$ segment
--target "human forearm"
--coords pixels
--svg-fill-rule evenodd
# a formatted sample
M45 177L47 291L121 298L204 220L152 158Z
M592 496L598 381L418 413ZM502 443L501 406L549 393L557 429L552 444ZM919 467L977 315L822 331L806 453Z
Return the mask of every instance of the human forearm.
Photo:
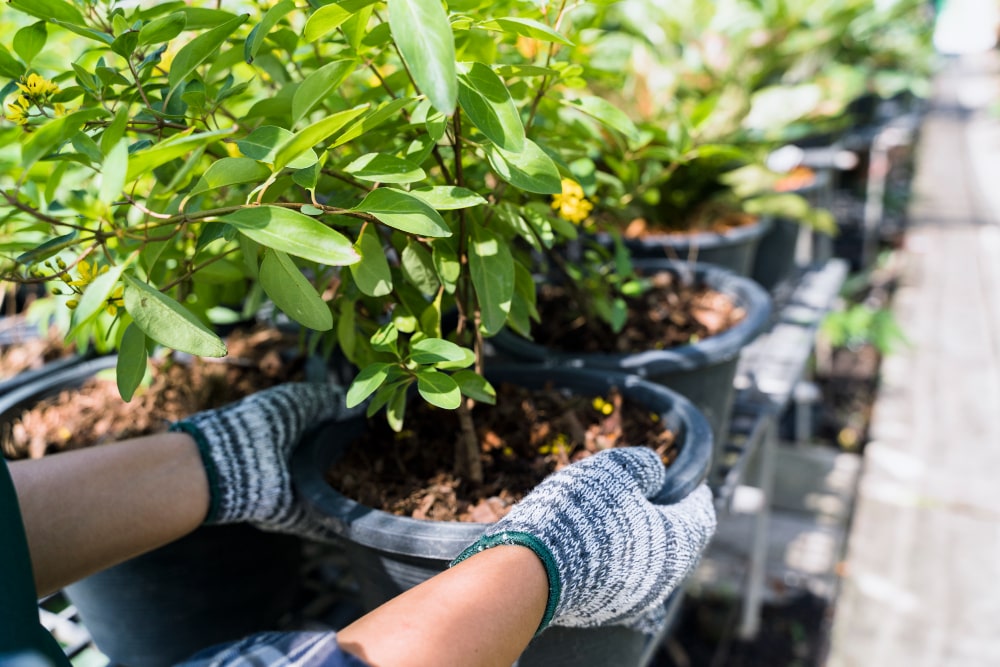
M35 460L13 462L10 466L26 531L38 593L44 595L81 578L182 537L200 525L207 511L209 495L206 475L195 443L186 433L169 433L62 453Z
M525 648L540 624L548 598L548 579L540 560L531 550L518 546L501 546L478 554L395 598L338 633L338 640L342 649L359 657L373 667L510 667Z

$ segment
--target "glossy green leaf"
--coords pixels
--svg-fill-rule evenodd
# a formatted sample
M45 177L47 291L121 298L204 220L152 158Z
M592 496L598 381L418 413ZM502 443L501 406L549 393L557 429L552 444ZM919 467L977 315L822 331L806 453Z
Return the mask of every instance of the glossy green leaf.
M539 315L536 308L537 288L530 270L515 260L514 264L515 274L515 295L512 301L510 310L508 314L507 323L515 332L527 338L531 339L531 321L539 321Z
M279 147L288 141L294 136L291 131L277 126L266 125L257 128L243 139L236 142L237 146L244 155L257 161L273 165ZM309 150L304 152L285 166L294 169L306 168L317 162L318 158L314 151Z
M425 296L433 296L441 285L435 270L431 253L424 247L413 239L409 239L401 254L401 268L405 279Z
M351 121L363 113L369 105L361 105L328 116L306 127L289 138L277 148L274 160L273 170L277 172L287 166L291 166L297 158L312 151L313 147L324 141L336 133Z
M19 265L28 266L48 259L74 244L79 234L79 230L74 230L66 234L52 238L42 243L36 247L21 254L15 260Z
M262 181L266 180L270 173L268 169L255 160L247 157L226 157L213 162L204 173L188 195L189 198L211 190L237 184Z
M399 433L403 428L408 395L405 386L401 384L394 391L386 406L386 414L387 422L391 429Z
M556 163L531 140L526 139L523 152L517 153L510 153L496 146L488 146L486 152L491 165L498 176L512 185L529 192L541 194L556 194L562 192L561 179Z
M56 21L61 21L79 26L87 24L80 11L70 3L62 0L8 0L8 7L41 19Z
M221 25L234 19L235 15L228 11L206 7L198 7L188 6L178 9L186 16L186 29L194 31L210 29Z
M190 76L198 67L212 56L217 55L221 47L233 32L249 18L249 14L243 14L199 35L186 44L178 51L171 64L168 76L169 89L173 90Z
M52 19L52 23L57 25L77 34L101 43L106 46L110 46L114 40L113 36L105 32L96 30L73 22L56 19Z
M589 96L575 100L569 104L570 108L574 108L594 118L607 127L620 133L631 142L639 142L639 131L635 124L625 112L604 98Z
M356 66L356 61L349 59L340 59L327 63L309 74L296 89L292 99L292 125L296 124L314 108L324 100L339 87ZM338 5L329 5L323 8L334 7L339 9Z
M247 63L252 63L267 36L278 22L286 15L295 9L295 3L291 0L281 0L268 9L258 24L254 26L244 43L244 58Z
M116 380L120 396L126 403L130 401L146 374L148 361L147 338L140 328L133 322L126 327L119 348L116 364Z
M271 249L265 252L259 271L259 279L264 290L278 308L295 321L308 328L319 331L327 331L333 328L333 317L329 307L291 259L285 253Z
M393 288L392 274L384 251L382 242L374 225L367 225L358 240L355 248L362 260L350 266L351 273L359 289L368 296L379 297L390 294Z
M304 38L307 43L312 43L324 37L340 26L351 16L351 12L337 4L329 4L321 7L311 14L304 27Z
M456 381L446 374L433 369L424 368L417 371L417 385L419 394L429 403L443 409L457 409L461 403L461 392Z
M557 43L572 46L572 42L563 35L545 24L533 19L517 17L503 17L480 23L479 27L491 30L497 30L543 41Z
M503 327L511 307L515 283L514 262L509 249L501 237L489 229L477 225L473 227L473 240L469 248L469 267L481 314L482 326L486 335L493 335Z
M484 377L470 370L460 370L451 375L458 385L462 394L479 402L490 405L496 404L496 392L494 388Z
M160 44L175 38L187 27L187 16L182 12L178 11L168 15L154 19L140 28L138 41L140 45Z
M214 131L198 133L182 133L144 149L130 154L126 183L130 183L141 176L148 174L154 169L184 155L193 150L219 141L224 137L231 135L237 130L233 127Z
M489 66L481 63L473 63L467 73L459 75L458 101L462 108L476 127L489 139L502 149L518 154L524 149L525 139L525 131L518 111L505 84Z
M368 153L354 160L342 169L359 180L374 182L402 184L414 182L426 178L426 174L422 168L406 159L381 153Z
M369 193L354 210L367 212L385 224L401 231L421 236L436 237L444 237L451 236L451 231L440 214L421 199L400 190L389 188L379 188Z
M419 90L425 94L437 110L450 115L455 109L458 91L454 38L448 16L439 0L388 0L389 22L393 38Z
M221 339L178 302L143 282L124 274L123 278L125 282L124 301L126 309L136 325L152 340L167 347L198 356L221 357L227 354L226 345Z
M433 208L437 210L454 210L478 206L488 203L486 199L475 192L466 188L457 186L430 186L409 190L410 194L420 198Z
M19 79L25 72L25 66L21 63L2 45L0 45L0 76L6 77L12 79Z
M80 128L87 122L108 114L104 109L92 108L71 113L66 116L48 121L34 132L21 147L22 166L26 169L73 137Z
M125 135L129 118L128 105L121 105L115 113L114 117L108 126L105 127L103 132L100 137L100 150L106 157Z
M419 364L435 364L441 362L449 362L466 361L468 357L465 348L445 339L437 338L425 338L411 344L410 359Z
M370 131L390 119L396 117L398 112L407 106L415 102L415 98L401 97L382 104L355 122L330 144L331 149L344 144Z
M110 151L104 161L101 170L101 183L98 195L99 200L106 204L110 204L122 195L126 181L125 179L128 168L129 159L127 139L122 138Z
M346 407L352 408L360 404L379 388L388 376L389 369L394 365L387 363L374 363L365 367L357 374L347 392L345 399Z
M44 20L31 25L23 27L16 32L13 38L12 43L13 50L26 64L30 64L37 54L43 49L47 39L47 33Z
M246 207L219 219L236 227L243 234L263 246L331 266L349 265L361 259L345 236L313 218L287 208L271 206Z
M98 314L107 307L107 302L121 278L126 265L124 263L112 267L106 272L99 275L86 286L77 306L73 311L71 317L71 330L75 330Z

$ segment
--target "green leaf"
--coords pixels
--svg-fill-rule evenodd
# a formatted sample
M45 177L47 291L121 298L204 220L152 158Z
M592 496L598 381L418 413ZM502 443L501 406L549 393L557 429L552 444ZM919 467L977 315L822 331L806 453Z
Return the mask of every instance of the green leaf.
M106 307L108 300L119 281L127 264L122 263L112 267L106 272L97 276L86 288L71 316L71 331L75 331L79 327L90 320Z
M281 0L277 4L273 5L264 15L261 20L251 31L244 43L244 58L247 63L252 63L267 36L278 22L286 15L295 9L295 3L291 0Z
M99 42L106 46L110 46L114 40L113 36L103 32L81 25L72 22L53 19L52 23L85 37Z
M309 282L291 259L285 253L271 249L265 252L259 271L259 277L262 287L278 308L288 315L291 319L308 328L319 331L327 331L333 328L333 317L328 305L318 294L314 286Z
M125 58L131 58L137 47L138 43L138 32L130 30L119 35L112 43L111 48L113 52ZM122 85L128 85L128 80L121 77L124 82Z
M246 156L263 163L272 164L275 159L278 147L294 136L292 132L281 127L269 125L258 127L243 139L236 142L239 149ZM315 152L310 151L304 153L285 166L294 169L306 168L317 162L318 158Z
M199 35L183 46L177 53L172 62L168 76L168 87L172 91L183 82L203 63L212 56L218 53L221 47L232 33L249 18L249 14L243 14Z
M123 104L118 109L110 124L106 126L100 138L100 150L106 157L125 135L125 133L129 119L128 106Z
M514 291L515 277L514 262L508 246L504 243L502 237L487 228L476 225L473 229L473 241L469 248L469 266L473 284L481 311L482 325L486 335L492 335L502 329L510 310Z
M525 191L540 194L557 194L562 192L561 179L556 163L531 140L526 138L523 151L519 153L510 153L497 146L490 145L486 147L487 156L491 165L498 176L512 185Z
M416 98L402 97L384 103L350 126L343 134L330 144L331 149L344 144L375 128L393 116L400 110L414 102Z
M564 36L547 25L536 20L517 17L504 17L482 22L479 27L489 30L498 30L544 41L557 43L570 46L574 44Z
M72 113L66 116L49 121L35 131L21 147L22 165L26 170L37 161L62 144L71 139L86 122L107 115L105 109L91 108Z
M429 403L443 409L457 409L461 403L461 392L456 381L446 374L433 369L424 368L417 371L417 384L420 395Z
M139 33L139 45L148 45L166 42L178 36L185 28L187 24L187 16L179 11L153 20L141 27Z
M0 76L6 77L12 79L19 79L25 72L25 66L12 56L8 50L4 46L0 45Z
M146 344L146 336L133 321L125 330L119 348L116 364L116 381L122 399L126 402L130 402L136 390L145 376L147 369L148 356Z
M419 243L412 239L408 239L407 245L402 251L400 261L404 278L413 285L425 296L433 296L441 285L435 270L431 253Z
M43 49L47 39L47 33L44 20L25 27L18 30L13 37L12 44L14 50L26 64L30 64L37 54Z
M385 224L401 231L421 236L438 237L451 237L451 231L440 214L421 199L400 190L389 188L379 188L370 192L354 210L369 213Z
M433 364L441 362L447 362L468 361L467 350L452 342L441 338L425 338L411 344L410 359L419 364Z
M259 206L245 208L220 218L236 227L244 235L266 247L331 266L338 266L352 264L360 260L348 239L340 233L312 218L290 209L273 206Z
M185 7L178 9L185 15L187 24L185 29L193 31L198 31L216 27L234 19L235 15L233 13L223 10L204 7L190 7Z
M308 43L312 43L325 36L340 26L351 16L351 12L336 4L329 4L319 8L313 13L306 22L304 29L304 40Z
M429 186L408 191L413 195L418 197L436 210L455 210L487 204L487 200L475 192L466 188L457 186Z
M9 0L8 4L11 8L41 19L56 21L61 21L79 26L87 25L81 12L70 3L59 0Z
M98 196L99 200L106 204L110 204L122 195L126 183L125 179L128 168L129 159L127 139L122 138L110 151L104 161L101 170L101 183Z
M386 417L390 428L396 432L400 432L403 427L408 395L405 384L400 384L395 390L392 396L389 400L386 410Z
M381 386L383 382L388 376L388 371L394 365L389 363L373 363L363 368L354 379L346 394L345 403L347 408L352 408L360 404Z
M452 374L452 378L457 382L462 394L479 402L491 405L496 404L496 391L488 381L480 375L470 370L461 370Z
M293 126L341 85L346 78L354 69L356 62L350 59L340 59L327 63L309 74L302 82L296 90L293 96L291 109ZM327 5L323 9L331 7L339 9L339 5Z
M270 175L270 171L254 159L243 157L226 157L218 160L211 164L187 196L187 198L215 189L237 184L264 180Z
M359 116L369 107L365 104L330 115L306 127L289 138L277 148L274 160L273 171L278 172L286 166L292 166L293 161L309 151L318 144L324 141L341 129L348 123ZM303 165L299 168L312 165Z
M74 244L79 234L78 230L74 230L66 234L52 238L32 249L19 255L15 260L18 264L26 266L43 261L57 254L64 249Z
M590 96L577 99L569 104L570 108L574 108L594 118L607 127L622 134L629 141L635 143L640 142L639 130L625 112L604 98Z
M130 155L128 170L126 176L126 184L140 177L149 173L154 169L186 154L202 146L206 146L234 133L237 129L233 127L209 132L194 133L184 132Z
M454 38L447 14L439 0L388 0L389 22L393 38L419 90L425 94L437 110L450 115L455 109L458 93Z
M477 62L472 64L468 72L459 76L458 101L475 126L489 139L502 149L519 154L525 147L525 131L518 111L505 84L489 66Z
M224 342L178 302L146 284L133 278L125 273L123 277L125 282L124 301L126 309L136 325L152 340L167 347L198 356L221 357L228 353Z
M358 179L366 181L388 183L409 183L426 178L426 174L422 168L406 159L380 153L368 153L354 160L342 169Z
M383 247L382 242L374 225L367 225L358 240L355 248L362 260L350 266L351 273L361 292L371 297L381 297L391 293L393 286L391 271Z
M537 288L530 270L521 263L514 261L515 275L515 295L512 301L511 308L506 322L519 334L530 339L531 321L540 319L536 308Z

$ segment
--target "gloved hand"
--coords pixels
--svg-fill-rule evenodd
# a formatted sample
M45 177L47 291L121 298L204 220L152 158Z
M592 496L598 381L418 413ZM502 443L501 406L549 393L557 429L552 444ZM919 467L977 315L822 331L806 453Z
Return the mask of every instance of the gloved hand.
M504 544L521 545L532 549L544 563L549 579L549 599L539 632L550 624L573 627L623 625L652 635L663 626L665 600L696 566L717 525L711 492L704 484L674 505L655 505L648 499L661 489L667 472L655 452L645 447L608 449L549 476L455 560L453 565L485 549Z
M288 464L294 449L306 428L328 419L347 416L342 387L331 383L288 383L264 390L221 408L198 413L171 425L170 430L187 432L196 442L209 479L210 507L204 524L250 523L264 530L294 534L313 539L328 539L330 535L296 498L292 489Z

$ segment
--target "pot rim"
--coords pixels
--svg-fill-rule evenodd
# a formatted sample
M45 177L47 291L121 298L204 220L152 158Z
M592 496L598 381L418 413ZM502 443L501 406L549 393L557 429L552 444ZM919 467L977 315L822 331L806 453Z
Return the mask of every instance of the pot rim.
M761 215L752 223L732 227L723 231L673 232L651 232L641 237L627 238L622 239L623 243L634 248L652 249L660 247L687 248L694 246L700 249L711 249L737 245L754 242L764 235L772 226L772 215Z
M291 460L291 472L293 485L303 501L318 514L327 527L349 541L385 552L418 558L450 561L482 534L489 523L444 522L403 517L360 504L335 490L324 478L325 470L334 463L346 445L364 431L365 420L359 417L347 421L322 423L306 435ZM501 382L516 377L528 379L527 385L540 387L551 380L560 390L582 381L586 393L605 391L615 385L626 396L642 402L653 403L664 422L677 431L681 442L680 453L668 470L667 482L655 501L664 504L676 502L692 491L706 478L712 462L713 436L707 420L690 401L674 391L633 375L571 368L550 368L532 364L505 364L486 372L491 382Z
M79 357L70 359L71 363L61 364L55 368L50 368L10 391L0 394L0 423L9 422L36 403L66 388L78 386L98 372L115 367L117 363L117 355L113 354L89 359Z

